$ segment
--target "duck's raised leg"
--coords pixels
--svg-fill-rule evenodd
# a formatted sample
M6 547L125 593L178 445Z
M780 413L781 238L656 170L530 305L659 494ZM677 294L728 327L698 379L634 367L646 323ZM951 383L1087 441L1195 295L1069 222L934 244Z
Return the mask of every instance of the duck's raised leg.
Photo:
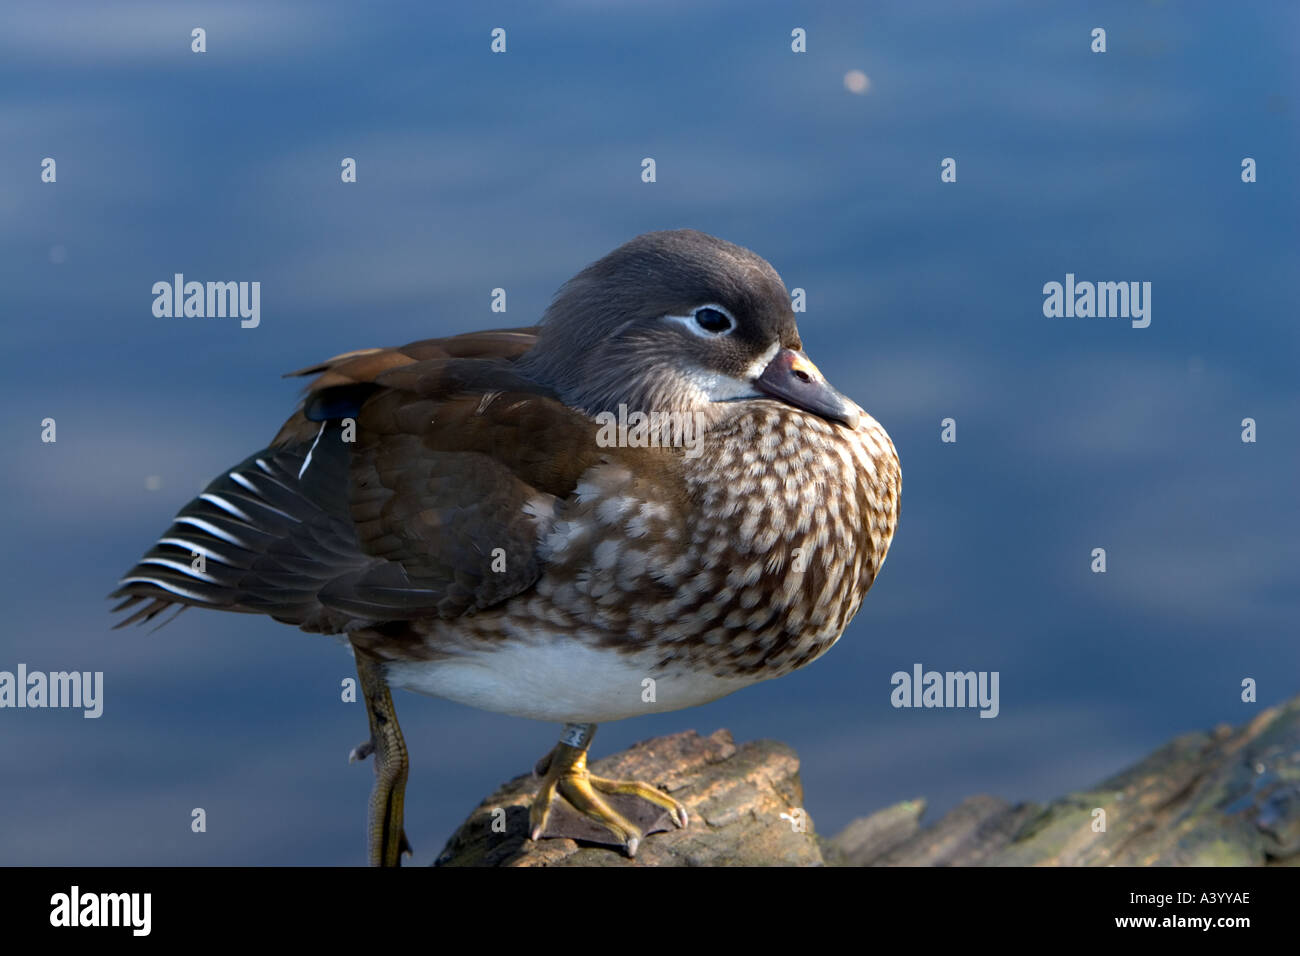
M371 735L370 739L352 751L348 760L355 761L374 754L376 781L370 800L367 825L368 841L368 861L371 866L400 866L401 856L412 852L403 829L404 790L410 762L380 660L353 644L359 682L366 705Z
M646 834L667 830L672 825L687 827L689 817L684 807L670 796L648 783L607 779L591 775L586 766L587 753L596 724L566 724L558 744L538 763L535 772L543 781L530 809L530 835L533 840L561 837L620 846L633 858Z

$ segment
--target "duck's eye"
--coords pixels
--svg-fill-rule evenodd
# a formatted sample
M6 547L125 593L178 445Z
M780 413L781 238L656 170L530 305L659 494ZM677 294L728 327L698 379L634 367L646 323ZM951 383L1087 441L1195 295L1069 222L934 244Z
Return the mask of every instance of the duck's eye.
M721 334L731 330L734 324L733 320L728 314L717 308L709 306L703 306L693 312L695 323L703 330L711 334Z

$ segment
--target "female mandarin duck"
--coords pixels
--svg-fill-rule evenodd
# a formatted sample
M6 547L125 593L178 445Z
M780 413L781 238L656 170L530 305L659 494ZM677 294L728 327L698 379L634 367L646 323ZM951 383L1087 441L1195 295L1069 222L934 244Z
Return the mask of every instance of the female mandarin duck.
M353 649L372 734L353 756L374 754L377 778L369 815L370 863L395 866L409 849L401 822L408 758L388 688L392 685L498 712L566 724L559 743L537 766L543 781L530 813L531 838L567 835L613 843L632 856L654 820L687 826L686 809L653 785L593 777L585 764L596 723L702 704L805 665L831 648L857 610L887 554L897 521L901 470L892 442L880 424L826 382L803 352L788 294L774 269L755 253L697 231L642 234L565 283L538 327L472 333L394 348L353 351L293 374L315 376L302 405L270 444L210 483L124 579L114 595L135 611L117 626L149 620L172 604L263 614L312 632L343 635ZM698 429L693 441L609 441L608 416L649 412Z

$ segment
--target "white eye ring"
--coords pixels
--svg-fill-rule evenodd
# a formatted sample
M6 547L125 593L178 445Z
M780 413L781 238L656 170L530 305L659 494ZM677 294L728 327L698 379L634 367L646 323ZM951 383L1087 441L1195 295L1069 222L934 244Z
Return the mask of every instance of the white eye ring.
M693 309L689 315L663 315L664 320L675 322L682 325L693 334L699 337L710 339L729 334L736 328L737 322L728 310L721 306L713 303L707 303ZM709 310L719 313L727 319L728 323L725 329L710 330L701 325L699 318L699 313L705 310Z

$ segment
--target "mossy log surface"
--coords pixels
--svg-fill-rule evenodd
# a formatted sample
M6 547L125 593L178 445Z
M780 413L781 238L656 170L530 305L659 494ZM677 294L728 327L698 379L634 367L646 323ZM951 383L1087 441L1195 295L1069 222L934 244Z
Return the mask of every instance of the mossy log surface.
M973 796L933 823L924 823L925 800L909 800L859 818L830 840L819 836L804 806L797 755L788 746L771 740L737 745L725 729L704 737L691 731L649 740L593 763L591 772L607 777L643 780L665 789L689 809L691 825L646 837L634 861L616 849L562 839L528 840L528 808L538 781L525 775L506 783L480 804L451 838L436 865L485 866L662 866L1117 865L1300 865L1300 698L1264 711L1241 728L1221 727L1178 737L1132 767L1085 791L1071 793L1045 804L1017 803L990 796Z

